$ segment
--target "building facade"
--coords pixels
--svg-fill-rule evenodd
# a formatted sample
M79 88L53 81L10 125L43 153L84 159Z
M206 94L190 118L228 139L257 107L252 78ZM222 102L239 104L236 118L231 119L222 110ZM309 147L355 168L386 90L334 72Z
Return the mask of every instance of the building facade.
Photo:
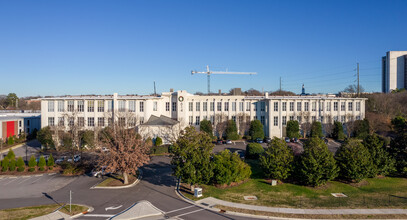
M39 130L41 127L41 119L40 113L0 113L0 137L4 142L8 138L12 136L18 136L24 133L28 135L32 133L35 129Z
M41 102L41 123L42 127L46 126L67 128L73 125L77 125L86 129L93 129L106 127L116 122L127 126L146 129L146 126L139 126L146 123L152 116L163 119L168 118L178 122L179 130L191 125L199 129L200 122L205 119L211 121L215 129L218 123L227 120L234 120L239 127L244 122L255 120L260 120L264 127L265 135L271 137L285 137L285 125L290 120L297 120L301 123L319 121L324 124L339 121L343 123L352 120L365 119L365 98L346 98L331 96L269 96L267 92L262 96L222 95L194 95L182 90L174 92L165 92L158 96L123 96L116 94L109 96L75 96L43 98ZM147 132L144 136L156 137L158 134Z
M382 92L385 93L391 92L392 90L406 88L407 90L407 51L390 51L386 53L386 56L382 57Z

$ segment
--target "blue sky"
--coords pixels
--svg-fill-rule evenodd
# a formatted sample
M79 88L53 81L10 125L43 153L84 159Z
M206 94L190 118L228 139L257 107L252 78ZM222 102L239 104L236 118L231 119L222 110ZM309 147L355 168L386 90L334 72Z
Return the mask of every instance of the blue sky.
M203 71L206 65L217 71L251 71L259 73L253 76L239 75L213 75L211 79L211 91L227 91L235 86L246 90L252 88L268 91L278 89L281 76L283 89L300 93L302 82L310 93L335 93L354 83L356 63L360 62L360 81L367 91L381 91L381 58L388 50L407 50L407 15L407 1L222 1L99 1L0 1L0 94L15 92L18 96L80 94L148 94L153 92L153 80L157 83L157 92L169 91L169 89L207 92L206 75L190 75L191 70Z

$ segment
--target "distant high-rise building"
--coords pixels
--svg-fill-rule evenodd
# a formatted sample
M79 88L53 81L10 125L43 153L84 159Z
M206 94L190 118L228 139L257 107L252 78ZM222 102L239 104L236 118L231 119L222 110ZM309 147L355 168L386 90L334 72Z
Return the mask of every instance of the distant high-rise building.
M392 91L396 89L407 88L407 51L390 51L386 53L386 56L382 57L382 92L387 93Z

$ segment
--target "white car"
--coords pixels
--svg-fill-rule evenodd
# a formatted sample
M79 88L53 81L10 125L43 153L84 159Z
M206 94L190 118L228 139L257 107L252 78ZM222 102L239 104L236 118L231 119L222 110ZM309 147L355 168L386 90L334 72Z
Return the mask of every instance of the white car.
M54 162L57 164L59 164L66 160L68 158L65 156L63 156L61 157Z
M101 175L107 175L111 173L109 172L105 172L105 170L106 166L104 166L100 168L96 168L91 171L91 176L99 178L103 176Z
M74 160L73 158L74 162L79 162L81 158L81 156L79 155L74 155Z

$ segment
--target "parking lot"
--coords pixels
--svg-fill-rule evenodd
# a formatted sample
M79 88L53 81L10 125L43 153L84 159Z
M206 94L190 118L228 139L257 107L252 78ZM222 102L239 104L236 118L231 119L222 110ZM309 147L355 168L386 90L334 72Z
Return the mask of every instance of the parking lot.
M76 177L65 177L58 174L53 173L51 174L42 174L26 176L0 176L0 187L1 191L0 195L0 199L20 198L27 197L38 197L43 196L43 193L48 193L54 191L63 187L72 182Z

